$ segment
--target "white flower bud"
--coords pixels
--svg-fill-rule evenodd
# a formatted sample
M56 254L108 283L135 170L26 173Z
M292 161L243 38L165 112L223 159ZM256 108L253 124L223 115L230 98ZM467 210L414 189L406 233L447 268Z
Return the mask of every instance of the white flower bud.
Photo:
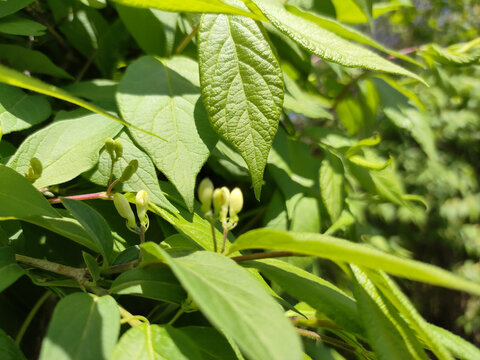
M139 190L141 191L137 192L136 199L136 204L137 214L139 219L142 226L146 226L148 222L147 212L148 208L148 193L144 190Z
M198 188L198 196L199 200L202 204L201 209L204 214L210 211L211 211L211 207L214 189L214 186L212 182L209 178L204 178L200 183L199 187Z
M136 223L134 214L132 210L128 201L124 195L116 192L113 199L115 207L120 216L126 219L127 219L127 226L132 229L136 228Z
M215 189L213 196L214 210L215 214L218 214L220 222L225 222L227 217L228 212L229 202L230 193L228 188L227 187L223 187L219 189Z
M237 214L242 210L243 206L243 194L241 190L237 187L232 190L230 194L229 209L229 215L232 222L238 222L238 218Z

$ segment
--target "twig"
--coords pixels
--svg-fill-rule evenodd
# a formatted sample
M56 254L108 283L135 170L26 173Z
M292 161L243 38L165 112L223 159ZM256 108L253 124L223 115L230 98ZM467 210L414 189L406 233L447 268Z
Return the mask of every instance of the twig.
M75 83L77 83L82 79L86 72L93 62L97 54L97 49L94 49L88 58L86 62L78 74L75 80Z
M120 181L120 178L118 178L109 185L106 191L106 195L109 196L111 191L112 191L113 187Z
M215 232L215 221L214 219L210 219L211 228L213 243L213 248L215 253L216 253L218 249L217 248L217 244Z
M222 246L221 253L224 254L225 250L225 246L227 237L228 235L229 230L226 226L224 229L222 242Z
M45 260L30 257L22 255L17 254L15 255L17 262L30 266L44 270L62 275L73 278L79 282L82 282L89 279L89 274L87 268L77 268L52 262Z
M363 77L368 74L368 71L363 72L363 73L356 77L351 79L351 81L344 86L342 90L339 94L335 99L333 104L330 110L331 113L333 113L340 102L348 93L353 86Z
M168 325L172 325L184 312L183 308L180 308L177 312L168 323Z
M178 46L175 51L175 54L180 54L185 48L191 40L198 30L199 26L199 24L197 24L192 30L182 41Z
M298 256L298 255L288 251L279 251L275 252L266 252L243 255L239 256L231 257L231 259L237 262L262 259L269 258L288 257L291 256Z

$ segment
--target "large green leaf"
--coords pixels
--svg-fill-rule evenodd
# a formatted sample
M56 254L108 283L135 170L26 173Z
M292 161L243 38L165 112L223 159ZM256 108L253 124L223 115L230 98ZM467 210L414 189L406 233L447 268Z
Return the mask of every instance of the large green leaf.
M61 68L57 66L45 55L42 52L29 49L18 45L0 44L0 59L4 61L9 66L21 71L27 71L40 74L45 74L57 77L69 79L74 79Z
M333 224L338 219L342 211L344 203L344 189L343 191L344 183L344 171L342 162L338 157L329 152L327 152L325 157L322 162L319 175L320 190L322 199Z
M421 281L449 288L461 290L480 295L480 284L464 279L438 267L428 264L413 260L400 258L390 254L382 252L368 246L321 234L288 232L265 229L256 229L239 236L229 249L227 253L248 249L269 249L289 251L300 254L311 255L338 261L343 261L373 269L381 270L399 276L414 280Z
M214 328L201 326L186 326L178 329L192 340L200 350L204 359L207 360L236 360L238 359L235 354L228 341Z
M148 153L159 170L163 172L176 187L184 199L189 209L193 209L195 178L215 145L217 138L210 125L200 97L200 91L198 87L198 66L194 61L183 57L176 57L166 60L160 60L146 55L129 66L118 88L117 101L123 117L133 124L157 133L168 141L165 142L139 131L132 130L131 133L136 142Z
M39 80L28 76L20 72L11 69L0 64L0 83L4 83L22 88L60 99L82 107L90 111L97 113L120 123L131 128L135 128L136 127L109 113L97 106L77 97L72 96L68 92ZM136 128L140 130L159 139L159 135L152 134L145 130Z
M43 216L60 217L56 210L51 206L41 193L33 187L27 179L15 171L3 165L0 165L0 219L5 220L11 218L17 218L24 219Z
M0 328L0 352L3 360L26 360L25 356L24 356L16 343Z
M115 349L110 359L113 360L199 360L203 359L202 355L193 342L184 334L178 330L168 325L163 326L146 324L141 324L130 329L122 336Z
M401 59L407 61L419 66L423 66L422 64L405 55L385 47L377 42L373 39L357 30L355 28L349 27L328 17L317 15L302 11L297 8L291 6L287 6L287 9L291 12L308 20L316 23L321 27L334 33L346 39L355 41L370 46Z
M187 0L183 1L167 0L162 1L154 0L112 0L116 3L132 7L147 8L153 8L166 11L183 12L219 13L239 15L251 17L257 20L261 20L260 17L248 11L229 5L228 5L220 0Z
M139 165L137 170L130 179L115 186L116 191L137 192L141 190L146 190L150 201L155 203L162 207L174 212L177 212L176 208L171 205L160 188L156 170L150 157L136 145L125 131L122 131L117 138L122 142L123 150L123 156L115 162L113 174L113 179L119 178L125 168L131 160L136 159ZM106 186L109 180L111 165L111 159L109 154L103 149L100 154L97 166L85 176L98 185Z
M421 82L425 83L419 76L397 65L386 60L372 51L351 42L326 29L321 27L316 23L294 14L287 11L281 2L274 0L252 0L271 23L277 28L309 51L325 60L349 67L362 67L371 70L403 75L411 77Z
M62 198L62 202L65 207L79 222L84 228L99 249L103 257L104 264L108 264L111 260L113 249L113 237L108 224L101 214L81 201L66 198Z
M3 17L14 13L20 10L25 7L29 4L35 0L3 0L5 1L0 1L0 17Z
M245 354L253 360L275 359L279 360L284 359L293 360L302 358L302 353L300 341L294 331L292 326L284 316L279 306L263 287L245 270L227 258L217 253L201 251L179 258L172 258L163 250L159 248L166 260L179 280L203 313L210 321L216 327L234 340Z
M321 278L284 261L272 259L266 259L264 260L252 261L241 264L258 269L265 277L274 282L289 294L299 300L307 303L319 312L323 313L342 327L360 335L364 335L364 329L359 317L357 306L354 300L334 285Z
M18 265L15 259L15 255L13 249L9 247L0 247L0 292L1 292L15 282L19 278L24 274L24 270Z
M110 293L122 295L134 295L152 299L180 304L185 300L186 296L185 292L182 288L169 268L164 267L160 268L149 268L129 270L123 273L115 279L109 291Z
M55 309L42 345L40 360L74 360L109 359L117 341L120 329L120 316L117 303L111 296L96 297L85 293L75 293L62 299L57 305Z
M429 324L429 329L447 349L460 359L465 360L480 360L480 349L472 344L468 342L459 336L452 333L444 329L431 324Z
M36 95L30 95L26 94L20 89L4 84L0 84L0 124L3 134L26 129L47 119L51 113L51 107L49 102L43 97Z
M46 28L45 26L28 18L15 15L11 15L0 19L0 33L15 35L34 36L39 36L44 35Z
M55 122L28 137L22 144L6 165L22 174L27 172L30 166L30 158L37 157L43 165L43 172L39 179L33 184L38 188L62 183L70 180L93 167L97 163L99 150L103 147L106 138L115 136L121 129L123 125L97 114L93 114L72 119ZM62 141L53 141L59 139Z
M368 335L369 342L379 359L383 359L402 360L406 359L419 360L427 360L428 358L412 332L410 329L401 326L400 322L405 325L404 320L399 317L395 318L394 313L390 312L389 304L380 296L377 290L365 274L355 267L352 267L355 276L354 287L354 293L358 303L359 314Z
M263 174L269 153L277 128L284 96L283 89L282 72L264 32L254 20L245 17L221 15L203 15L200 23L199 32L199 62L203 97L211 121L216 131L240 153L248 165L251 175L256 197L260 198Z

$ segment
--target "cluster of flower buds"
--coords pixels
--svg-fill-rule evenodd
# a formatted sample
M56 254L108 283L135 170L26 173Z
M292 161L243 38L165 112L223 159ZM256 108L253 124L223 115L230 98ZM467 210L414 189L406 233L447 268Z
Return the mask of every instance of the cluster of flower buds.
M128 229L136 233L144 232L148 229L149 225L149 221L147 213L148 207L148 193L144 190L140 190L136 195L136 200L135 202L137 215L139 220L139 226L137 223L136 219L129 202L123 194L119 193L115 193L113 200L116 209L120 216L126 219L126 225Z
M24 175L27 179L29 181L32 183L36 181L41 175L43 171L43 167L42 164L38 158L34 157L30 159L30 167L26 173Z
M120 140L119 139L115 140L111 138L107 138L105 141L105 149L110 156L113 162L114 161L115 161L121 157L122 157L123 153L123 146Z
M201 203L201 209L204 215L207 219L214 220L218 219L221 222L223 227L231 230L236 226L239 220L238 213L242 210L243 204L243 195L241 190L237 187L230 191L226 186L215 189L212 182L209 178L205 178L201 182L198 189L198 196ZM213 212L212 209L212 203L213 205Z

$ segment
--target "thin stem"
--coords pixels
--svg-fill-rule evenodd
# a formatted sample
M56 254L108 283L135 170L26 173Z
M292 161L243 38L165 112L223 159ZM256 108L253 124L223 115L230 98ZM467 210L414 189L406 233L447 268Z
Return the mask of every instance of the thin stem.
M88 279L88 270L85 268L77 268L55 263L45 260L30 257L22 255L17 254L15 255L17 262L30 266L51 272L70 277L80 282L82 282Z
M123 320L129 324L130 326L134 327L142 324L143 322L139 320L139 317L133 315L120 305L118 304L119 311L121 316ZM141 317L141 318L146 320L147 323L149 321L147 320L143 317Z
M79 82L82 79L86 72L93 62L97 54L97 49L95 49L90 55L86 62L80 71L75 80L75 83Z
M243 255L239 256L231 257L231 259L237 262L238 262L261 259L270 258L286 257L293 256L297 256L299 255L288 251L279 251L275 252L266 252Z
M170 321L169 320L168 325L172 325L184 312L183 308L180 308Z
M104 274L114 274L121 273L125 271L133 269L139 265L139 262L140 261L136 260L131 262L123 264L115 265L111 266L103 271Z
M323 342L337 347L347 351L353 352L357 352L357 348L351 345L337 339L327 336L323 335L319 335L319 334L313 331L308 330L299 328L295 328L296 332L303 336L307 337L311 339L318 340Z
M211 229L212 233L213 245L214 252L217 252L217 244L215 230L215 221L214 219L210 219Z
M106 195L109 196L111 191L112 191L113 187L120 181L120 178L118 178L109 185L106 191Z
M78 195L66 196L63 198L78 200L103 199L108 200L112 200L113 198L114 197L108 195L104 192L98 192L96 193L91 193ZM55 198L53 199L49 199L48 202L52 204L61 203L61 199L59 198Z
M224 254L225 250L225 246L227 237L228 235L229 230L226 226L224 229L222 242L222 246L221 253Z
M140 244L143 244L145 241L145 228L144 226L140 226L139 234L140 240Z
M111 163L109 177L107 184L107 187L109 187L112 181L114 168L115 160L117 160L112 157L111 158Z
M51 294L50 291L47 290L37 301L27 316L22 325L15 339L15 343L19 346L21 342L24 335L30 324L40 308Z
M194 36L198 30L199 26L199 24L197 24L192 30L182 41L178 46L175 51L175 54L180 54L185 48Z
M358 76L352 79L349 83L345 85L339 95L335 98L334 103L331 108L330 111L332 114L336 109L336 108L342 99L347 95L350 90L360 79L368 74L367 70Z

